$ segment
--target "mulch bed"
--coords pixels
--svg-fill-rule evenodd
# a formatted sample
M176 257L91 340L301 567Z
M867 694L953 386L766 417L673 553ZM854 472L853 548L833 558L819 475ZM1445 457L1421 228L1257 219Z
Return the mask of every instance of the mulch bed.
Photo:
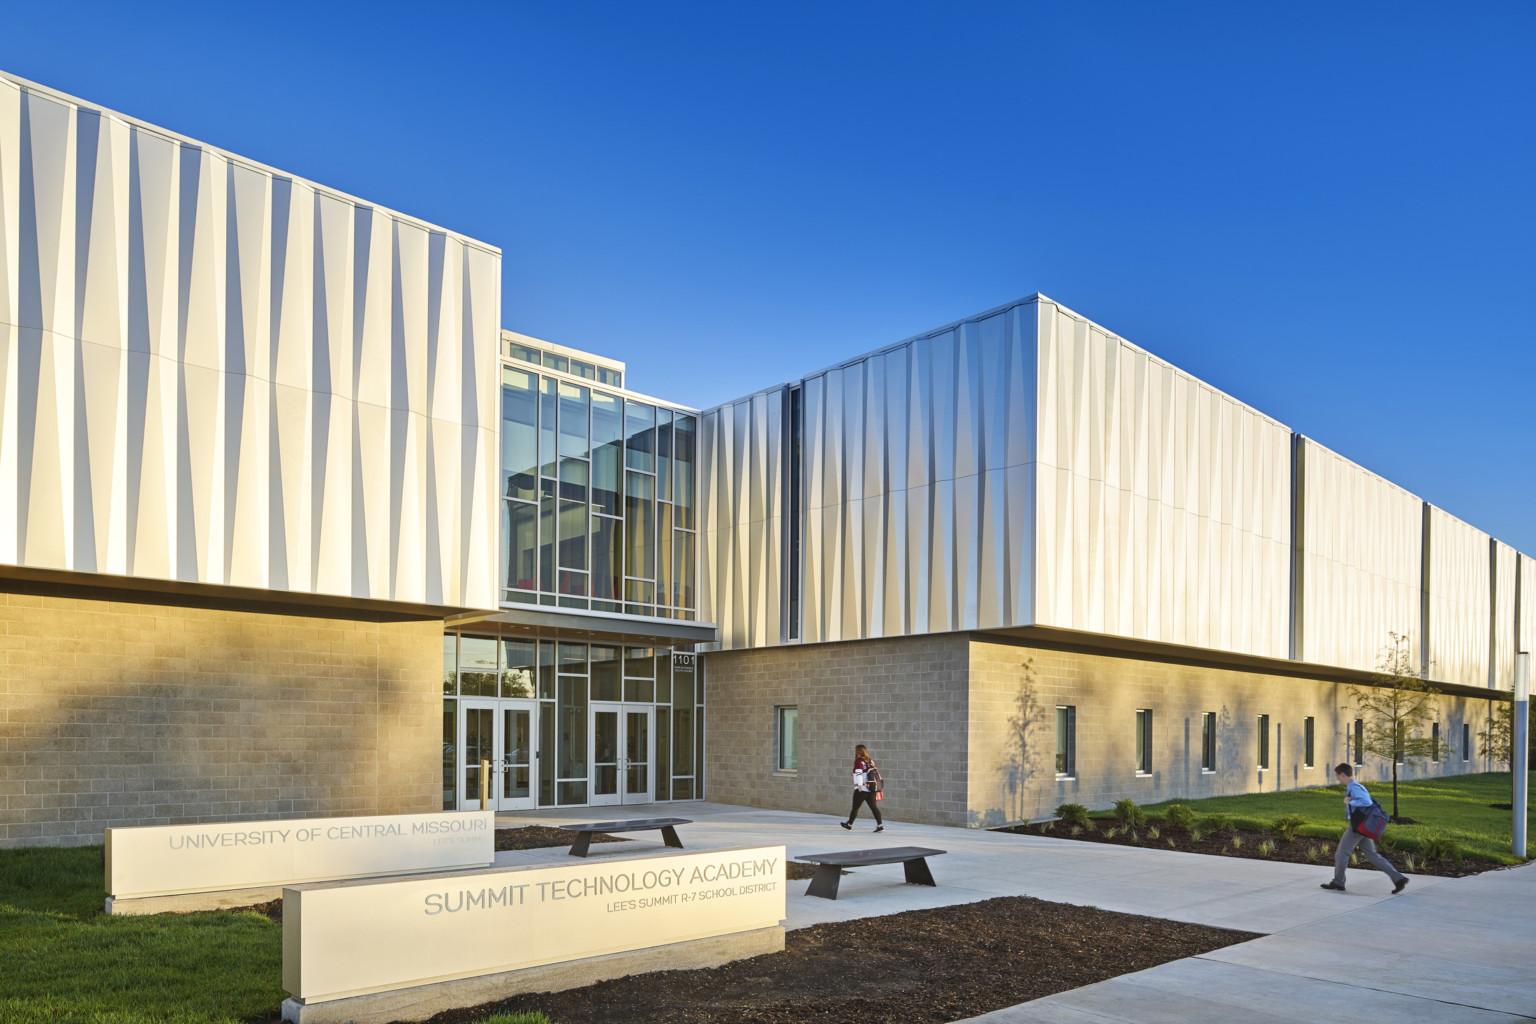
M1154 839L1145 826L1126 834L1119 822L1095 818L1094 828L1084 828L1074 834L1072 826L1060 821L1000 828L996 831L1135 847L1313 865L1332 871L1337 836L1327 838L1299 835L1288 841L1274 832L1234 827L1230 830L1203 831L1199 840L1194 840L1189 832L1157 822L1150 823L1161 833ZM1441 861L1424 862L1421 854L1383 846L1378 842L1381 853L1400 870L1407 871L1405 856L1414 855L1415 864L1410 874L1450 877L1462 877L1507 867L1503 864L1465 855L1456 863ZM1377 870L1362 859L1349 869ZM1264 843L1271 845L1268 852L1260 852ZM1112 827L1118 834L1111 836L1105 833ZM1385 837L1390 844L1390 825Z
M466 1024L496 1013L538 1010L560 1024L772 1024L864 1024L894 1020L909 1024L944 1024L1259 937L1248 933L1049 902L1027 897L1002 897L975 903L809 927L786 933L786 950L709 969L645 973L558 993L524 995L498 1002L443 1012L431 1018L432 1024Z

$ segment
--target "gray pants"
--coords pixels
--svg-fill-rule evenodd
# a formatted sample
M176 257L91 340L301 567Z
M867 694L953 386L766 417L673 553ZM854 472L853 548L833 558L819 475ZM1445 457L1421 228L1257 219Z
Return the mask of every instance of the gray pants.
M1374 841L1356 832L1352 826L1347 826L1336 849L1334 883L1342 888L1345 884L1345 873L1351 854L1357 847L1368 862L1387 875L1396 883L1406 877L1399 872L1378 852Z

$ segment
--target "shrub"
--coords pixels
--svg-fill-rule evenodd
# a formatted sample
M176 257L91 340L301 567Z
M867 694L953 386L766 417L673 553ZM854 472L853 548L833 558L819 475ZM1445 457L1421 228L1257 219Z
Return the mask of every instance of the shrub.
M1199 843L1203 838L1203 833L1198 829L1192 829L1189 836L1192 843Z
M1266 840L1261 841L1257 849L1260 856L1266 858L1270 857L1275 848L1275 844L1271 841Z
M1315 844L1311 844L1305 854L1306 858L1309 862L1315 862L1319 859L1320 853L1320 848Z
M1147 834L1150 839L1157 839L1161 837L1160 830L1156 825L1149 825L1147 828Z
M1233 831L1235 827L1231 815L1223 812L1215 812L1205 816L1203 823L1204 829L1211 832L1228 831Z
M1240 849L1242 845L1242 837L1235 834L1231 836L1230 841L1231 847L1235 850Z
M1302 814L1292 813L1283 816L1275 820L1271 827L1284 841L1291 841L1296 837L1300 830L1308 821Z
M1454 864L1459 862L1461 858L1461 852L1459 846L1455 840L1443 835L1431 835L1424 838L1421 843L1420 850L1426 862L1440 860Z
M1067 824L1084 828L1091 827L1087 808L1083 805L1076 803L1064 803L1057 807L1056 814L1059 819Z
M1114 816L1121 822L1134 826L1141 826L1145 821L1145 812L1130 798L1125 798L1116 802L1114 809Z
M1176 848L1175 840L1171 837L1167 839L1168 848L1172 849Z
M1418 869L1418 864L1415 857L1410 854L1405 857L1404 866L1405 873L1415 873Z
M1165 820L1169 826L1182 829L1186 831L1193 830L1195 823L1195 814L1187 805L1179 804L1171 804L1164 813Z

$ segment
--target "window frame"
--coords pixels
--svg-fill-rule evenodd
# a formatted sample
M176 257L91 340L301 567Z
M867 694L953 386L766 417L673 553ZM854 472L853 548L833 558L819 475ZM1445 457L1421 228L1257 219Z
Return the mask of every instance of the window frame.
M1202 729L1201 770L1202 774L1216 774L1217 716L1215 711L1202 712Z
M1257 767L1259 771L1267 771L1271 768L1270 733L1270 716L1266 714L1258 714L1256 723L1257 741Z
M1076 778L1075 747L1075 718L1076 706L1056 705L1056 721L1055 725L1057 769L1055 776L1057 780L1068 780Z
M1304 717L1303 734L1304 745L1303 756L1303 767L1309 769L1315 768L1315 719L1312 715Z
M798 742L799 738L798 719L798 705L775 705L774 726L774 773L781 775L798 775ZM785 744L786 734L791 740L792 764L785 766ZM786 730L786 720L792 723L791 728Z
M1136 775L1139 777L1152 775L1152 757L1153 713L1152 709L1136 709Z

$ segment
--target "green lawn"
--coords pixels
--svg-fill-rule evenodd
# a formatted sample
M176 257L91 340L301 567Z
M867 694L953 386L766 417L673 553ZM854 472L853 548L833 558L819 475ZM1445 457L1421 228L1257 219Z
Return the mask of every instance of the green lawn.
M281 926L254 912L110 917L101 913L105 897L100 847L0 849L0 1021L13 1024L232 1024L251 1018L276 1014L285 995L281 987ZM542 1015L493 1018L500 1024L549 1024Z
M1390 826L1387 834L1394 847L1408 850L1419 849L1426 838L1437 835L1454 840L1464 854L1506 864L1521 863L1511 854L1512 818L1510 810L1494 810L1489 804L1511 802L1511 775L1507 772L1474 774L1398 783L1399 813L1420 823ZM1237 825L1262 828L1284 815L1298 814L1308 819L1300 834L1336 839L1343 826L1342 786L1333 785L1272 793L1232 795L1195 800L1175 800L1143 806L1149 817L1161 819L1171 804L1182 803L1199 815L1229 813ZM1392 792L1391 781L1362 779L1371 793L1390 813ZM1531 817L1528 807L1527 834L1531 835ZM1095 813L1098 818L1110 812Z

